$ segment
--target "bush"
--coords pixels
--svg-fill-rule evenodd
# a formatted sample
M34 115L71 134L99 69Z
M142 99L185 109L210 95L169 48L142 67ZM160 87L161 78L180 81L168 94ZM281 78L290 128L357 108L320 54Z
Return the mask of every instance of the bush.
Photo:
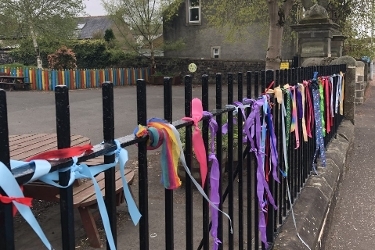
M111 45L103 39L98 40L80 40L58 41L41 40L39 43L41 59L43 63L43 67L49 67L48 62L48 55L55 53L60 48L64 45L68 48L70 48L74 51L76 58L76 62L77 68L86 69L117 67L131 68L148 67L149 65L149 58L139 56L135 53L125 52L121 49ZM32 42L30 39L25 39L20 42L20 47L12 51L11 55L14 60L19 63L26 66L36 66L36 57Z
M49 68L58 70L69 69L74 69L78 66L76 64L77 60L75 54L72 50L67 48L66 46L62 46L62 47L55 52L55 53L48 55L48 58Z

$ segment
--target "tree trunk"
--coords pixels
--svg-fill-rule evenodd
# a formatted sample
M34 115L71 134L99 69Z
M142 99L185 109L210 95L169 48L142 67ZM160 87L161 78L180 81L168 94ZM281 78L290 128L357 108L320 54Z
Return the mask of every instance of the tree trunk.
M155 53L154 49L154 45L153 41L154 40L150 41L150 53L151 65L151 69L153 75L156 71Z
M33 25L30 22L30 32L33 43L34 49L36 54L37 62L37 68L41 69L42 67L42 62L40 56L37 40L37 37L34 31Z
M283 29L285 21L285 17L287 17L292 7L293 1L291 0L286 0L281 8L279 8L277 0L267 0L270 20L269 29L268 47L266 57L266 70L276 70L280 68L281 56L281 51L283 36Z

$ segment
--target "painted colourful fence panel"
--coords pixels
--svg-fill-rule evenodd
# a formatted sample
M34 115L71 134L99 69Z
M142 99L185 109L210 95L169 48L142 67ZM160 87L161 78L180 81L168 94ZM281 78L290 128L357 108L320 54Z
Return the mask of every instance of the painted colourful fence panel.
M29 82L32 90L42 90L47 91L54 90L56 85L67 85L69 89L99 88L104 81L109 81L113 82L114 86L118 86L135 85L137 79L149 79L151 72L150 68L122 68L100 69L89 69L67 70L54 70L30 68L25 67L23 68L18 68L0 67L0 72L6 73L15 76L25 76L25 82Z

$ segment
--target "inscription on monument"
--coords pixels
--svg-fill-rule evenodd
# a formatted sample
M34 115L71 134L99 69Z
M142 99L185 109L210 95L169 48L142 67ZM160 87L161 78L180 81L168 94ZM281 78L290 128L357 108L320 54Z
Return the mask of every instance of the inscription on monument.
M327 51L326 51L324 42L316 41L313 41L309 42L305 42L301 44L301 56L304 57L318 57L325 56L327 55Z

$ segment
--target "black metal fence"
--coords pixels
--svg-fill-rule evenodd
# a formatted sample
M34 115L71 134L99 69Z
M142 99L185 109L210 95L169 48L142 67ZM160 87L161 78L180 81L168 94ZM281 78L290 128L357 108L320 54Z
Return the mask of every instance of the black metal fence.
M236 123L233 122L235 107L222 105L223 89L227 88L229 105L249 97L256 101L271 83L276 86L287 84L294 86L304 80L310 81L315 71L319 72L319 76L332 76L333 80L330 87L332 102L336 103L338 78L336 74L345 71L346 65L299 68L277 71L268 71L228 74L228 83L223 83L221 74L216 75L216 93L209 93L208 76L203 74L201 85L203 110L214 109L210 112L216 119L218 126L216 141L216 153L222 176L219 181L220 209L225 211L232 218L233 234L227 219L219 212L218 237L221 241L218 249L254 249L265 248L260 236L259 221L261 212L265 215L267 240L270 247L279 229L290 210L306 180L312 172L314 155L316 150L315 126L307 143L303 138L303 133L291 133L287 149L289 172L283 176L285 169L283 150L283 132L281 107L277 102L273 93L269 94L269 101L272 106L273 125L277 140L276 148L278 153L278 172L280 183L274 181L266 171L266 180L279 210L273 209L265 193L265 204L261 207L257 196L258 168L254 150L249 141L243 143L245 119L238 113ZM210 230L212 226L209 203L204 199L202 209L196 210L193 197L194 187L190 179L186 177L185 188L185 242L178 242L178 248L175 238L174 201L174 191L165 189L165 246L150 246L149 221L154 219L149 216L148 199L147 136L139 139L133 135L117 138L123 148L134 144L138 146L139 191L137 195L139 210L142 215L139 224L139 249L211 249L212 240L210 236ZM102 83L103 105L103 131L104 143L94 146L91 152L79 157L79 163L103 155L106 164L114 161L114 155L106 156L117 148L114 142L114 92L112 83ZM58 148L70 148L70 121L68 89L64 86L57 86L55 92ZM75 249L74 223L72 199L72 187L61 189L60 194L62 241L62 250ZM6 92L0 89L0 162L10 169L10 161L7 114ZM1 215L0 230L0 241L1 249L15 249L12 209L11 203L0 202ZM105 171L105 200L110 224L116 245L117 239L117 230L114 178L115 170L112 168ZM147 98L145 81L137 80L137 120L133 123L147 126ZM185 156L187 165L191 166L193 157L192 142L192 121L177 120L173 124L177 129L186 128L185 141ZM21 167L10 171L20 185L26 183L35 171L35 163L26 163ZM164 119L172 122L172 88L170 80L166 77L164 87ZM192 89L191 76L185 76L185 116L191 117ZM331 131L323 138L326 146L334 136L343 117L338 111L331 120ZM222 159L223 145L223 116L227 116L228 132L225 146L228 150L228 163L226 167ZM209 122L210 116L203 116L202 129L203 138L207 153L209 148ZM73 165L72 159L51 162L51 172ZM69 179L69 172L62 172L60 176L59 184L66 184ZM216 95L216 107L209 107L209 95ZM270 151L263 154L266 162L271 161ZM312 94L313 85L306 85L306 91ZM202 221L196 221L194 214L201 213ZM196 241L195 231L201 232L201 240ZM299 131L303 131L302 122L297 122ZM209 194L210 186L205 184L204 191ZM245 109L246 115L250 114L252 106ZM234 144L237 144L238 152L234 152ZM128 249L123 244L117 249ZM238 160L234 160L235 153L239 155ZM237 94L233 92L237 84ZM297 138L300 144L297 149ZM290 198L288 194L288 186L290 190ZM327 93L323 88L323 95ZM302 121L300 115L297 120ZM282 94L287 97L287 93Z

